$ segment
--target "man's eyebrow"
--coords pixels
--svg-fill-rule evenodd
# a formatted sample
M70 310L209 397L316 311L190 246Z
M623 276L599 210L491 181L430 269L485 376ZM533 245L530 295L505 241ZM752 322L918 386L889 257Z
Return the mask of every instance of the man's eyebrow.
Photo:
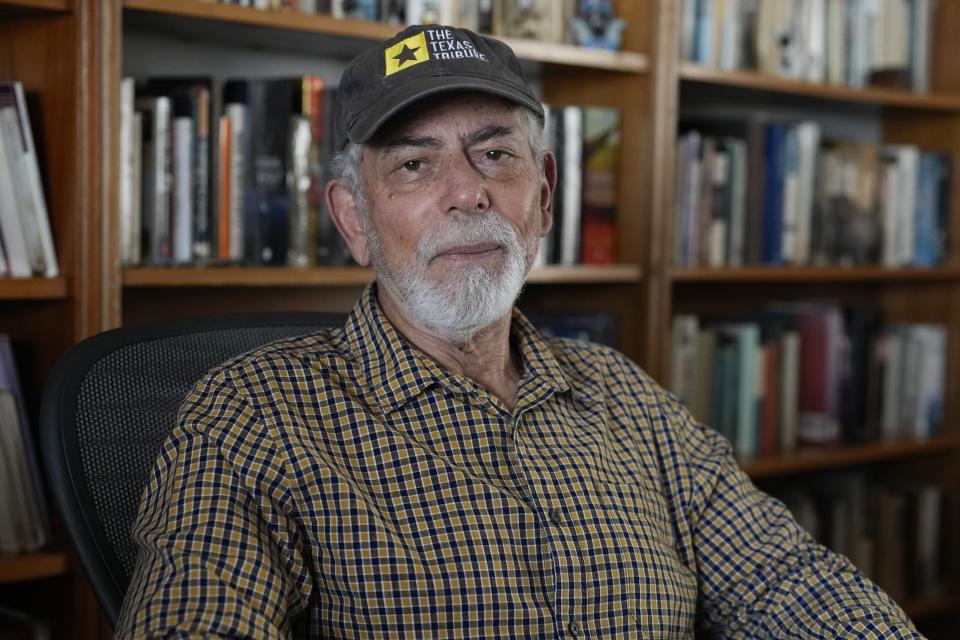
M387 149L393 149L405 147L416 147L420 148L429 147L437 147L441 146L440 140L430 136L418 136L404 135L389 140L385 145Z
M514 131L512 127L500 125L489 125L465 135L462 139L465 146L469 146L488 141L495 138L510 136Z

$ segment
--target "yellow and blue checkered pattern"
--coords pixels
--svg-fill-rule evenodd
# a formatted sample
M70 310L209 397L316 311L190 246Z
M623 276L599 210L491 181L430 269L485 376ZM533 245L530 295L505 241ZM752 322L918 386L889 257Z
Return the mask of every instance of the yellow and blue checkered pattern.
M449 373L403 340L379 309L374 285L365 292L344 328L276 343L219 367L202 380L182 407L179 422L160 455L145 492L134 535L142 550L119 624L118 637L387 638L692 638L695 631L723 638L920 638L900 608L841 557L818 545L796 524L782 504L757 490L735 464L727 441L699 424L631 362L611 349L567 340L543 340L518 311L511 332L524 372L513 412L473 381Z

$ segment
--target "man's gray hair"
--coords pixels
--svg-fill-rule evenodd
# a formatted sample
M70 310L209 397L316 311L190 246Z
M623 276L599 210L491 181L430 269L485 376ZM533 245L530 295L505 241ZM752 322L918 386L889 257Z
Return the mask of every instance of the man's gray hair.
M340 180L348 189L362 211L366 211L366 201L363 189L360 167L363 144L348 142L343 150L335 154L331 162L331 178ZM548 142L544 136L544 124L534 112L519 105L515 108L521 110L525 115L530 148L537 165L541 167L548 148Z

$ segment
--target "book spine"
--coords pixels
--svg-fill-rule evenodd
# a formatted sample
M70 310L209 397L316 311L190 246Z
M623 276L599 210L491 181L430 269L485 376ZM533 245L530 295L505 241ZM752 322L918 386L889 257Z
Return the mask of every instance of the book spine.
M190 264L193 260L193 248L192 233L195 220L193 207L194 199L193 157L194 153L194 119L189 117L176 117L173 122L173 137L172 172L173 176L172 257L174 264Z

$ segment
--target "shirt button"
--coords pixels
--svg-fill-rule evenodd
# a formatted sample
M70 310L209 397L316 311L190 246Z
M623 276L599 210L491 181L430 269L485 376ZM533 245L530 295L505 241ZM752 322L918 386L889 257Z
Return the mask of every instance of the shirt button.
M567 629L571 635L575 637L579 635L581 628L578 622L572 620L568 625Z
M561 525L563 523L563 519L562 514L560 509L556 507L552 507L548 513L548 517L551 523L557 526Z

